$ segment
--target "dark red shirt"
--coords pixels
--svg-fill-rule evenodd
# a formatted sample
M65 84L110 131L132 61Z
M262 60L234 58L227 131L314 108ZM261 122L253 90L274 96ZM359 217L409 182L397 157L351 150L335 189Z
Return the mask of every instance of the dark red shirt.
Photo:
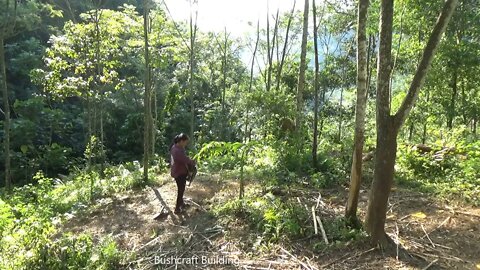
M188 171L187 166L195 166L195 162L186 155L185 150L185 149L179 146L175 145L173 145L170 151L171 157L171 176L175 178L176 178L183 175L187 175Z

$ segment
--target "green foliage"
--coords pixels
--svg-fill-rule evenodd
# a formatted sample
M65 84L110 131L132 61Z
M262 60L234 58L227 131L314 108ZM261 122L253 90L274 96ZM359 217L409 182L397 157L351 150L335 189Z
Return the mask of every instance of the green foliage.
M311 212L294 199L285 197L276 197L271 192L260 196L250 193L243 199L231 200L214 206L213 213L224 222L234 222L240 220L248 225L248 226L261 234L260 243L256 244L267 244L287 240L293 240L314 235ZM322 217L323 224L328 237L329 241L335 245L342 245L346 242L355 241L359 241L367 237L366 233L361 229L351 228L343 218ZM325 247L323 241L319 241L314 248L321 248Z
M310 221L309 213L301 206L294 202L276 197L269 192L263 196L259 197L252 196L241 199L232 200L218 206L214 209L214 213L219 217L229 220L239 218L243 220L252 228L258 231L262 234L262 239L267 242L275 242L289 238L298 238L310 234L312 229L311 226L304 226Z
M335 244L338 244L343 242L354 241L358 241L367 238L367 233L360 229L351 228L346 221L344 217L337 217L332 219L328 219L324 221L324 229L328 232L328 236L329 240Z
M89 141L87 144L84 155L86 159L90 162L98 163L105 160L105 151L104 146L101 140L100 140L95 136L91 136Z
M0 196L0 251L0 269L59 269L58 266L76 269L116 269L123 256L117 249L115 242L110 239L104 239L97 244L93 243L91 237L87 235L73 237L68 235L62 236L58 239L53 238L59 225L69 216L81 215L92 201L90 182L94 181L93 191L94 199L111 195L143 185L142 176L142 169L138 162L129 164L109 167L104 171L105 177L101 178L97 172L79 171L62 180L45 177L40 171L33 178L34 183L15 188L9 196Z
M433 145L431 152L423 153L414 147L404 145L399 147L398 162L399 182L408 186L416 187L423 191L431 192L447 198L464 200L475 205L480 205L480 164L480 143L477 141L470 143L460 142L454 147L449 147L442 144Z
M204 145L195 156L194 159L199 160L207 168L218 170L229 169L239 169L247 163L255 159L249 156L255 153L261 148L259 143L252 141L246 144L238 142L224 142L212 141Z
M94 244L91 236L86 234L75 235L69 234L65 234L60 238L42 248L36 257L33 257L25 264L28 269L94 269L113 270L119 268L125 255L119 251L115 241L108 237L100 240L99 243Z

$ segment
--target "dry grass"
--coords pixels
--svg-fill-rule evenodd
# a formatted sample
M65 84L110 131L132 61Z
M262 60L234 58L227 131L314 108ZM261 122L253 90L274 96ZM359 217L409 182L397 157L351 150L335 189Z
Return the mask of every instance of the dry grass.
M208 211L211 204L218 204L229 200L237 196L238 186L234 180L223 180L216 176L199 175L192 187L187 189L186 196L193 204L184 215L175 215L171 212L176 196L176 187L173 181L157 187L148 187L141 191L125 193L109 199L105 199L93 210L83 217L72 219L64 225L63 232L87 232L98 238L110 234L115 238L121 249L137 254L126 268L137 269L175 269L175 265L168 266L155 264L155 257L178 257L189 258L194 255L212 258L227 258L238 263L237 265L201 265L176 265L177 269L356 269L474 269L480 261L480 209L457 204L453 202L441 201L413 191L396 189L391 195L386 231L412 257L398 256L394 253L371 248L367 243L351 242L339 244L319 251L311 247L322 240L321 236L273 244L261 250L254 246L258 234L240 221L221 226L218 220ZM343 214L346 197L346 190L337 189L333 190L322 190L322 216L339 216ZM319 191L306 187L287 191L281 196L299 196L305 204L311 206L317 204ZM366 191L361 191L360 215L363 219L367 198ZM160 220L152 219L161 210L166 212Z

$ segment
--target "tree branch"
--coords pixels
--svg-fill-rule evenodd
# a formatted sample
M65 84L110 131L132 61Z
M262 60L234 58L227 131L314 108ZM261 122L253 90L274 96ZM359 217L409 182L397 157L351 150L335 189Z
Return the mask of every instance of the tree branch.
M394 116L394 126L398 129L402 126L412 107L418 97L419 92L425 81L426 75L431 66L432 61L441 39L444 32L457 5L458 0L447 0L445 3L441 13L437 20L436 24L425 47L422 57L408 91L407 95L403 101L401 106Z

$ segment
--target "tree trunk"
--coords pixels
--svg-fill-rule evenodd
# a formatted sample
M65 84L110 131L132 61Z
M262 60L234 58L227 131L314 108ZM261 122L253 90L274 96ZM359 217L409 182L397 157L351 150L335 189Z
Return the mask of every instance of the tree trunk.
M272 40L272 44L270 50L269 52L268 50L268 58L267 87L267 91L270 91L271 87L272 75L273 61L273 57L276 44L275 42L277 35L278 29L278 25L279 11L277 8L277 13L276 13L274 30ZM270 44L270 40L267 40L268 44ZM268 17L267 19L267 24L268 22Z
M457 82L458 78L457 74L457 70L455 69L452 73L452 81L451 85L452 89L452 93L449 108L447 115L447 128L451 130L453 127L453 121L455 117L456 113L455 111L456 109L456 101L458 90L458 84Z
M149 5L148 0L144 0L144 43L145 71L145 76L144 111L144 158L143 162L144 168L143 174L144 180L146 183L148 180L149 158L150 154L151 122L151 103L150 70L150 66L149 43L148 39L149 29Z
M159 116L158 111L158 100L157 85L153 83L152 84L152 90L153 88L152 95L152 121L151 140L151 144L152 142L151 149L151 153L152 157L155 157L156 146L157 130L159 129L158 124L158 120ZM152 78L155 75L151 75Z
M314 87L314 114L313 133L312 154L313 168L317 168L317 159L318 137L318 110L319 88L319 70L318 47L318 35L317 30L318 32L317 21L317 13L316 9L315 0L313 0L313 13L314 35L314 42L315 64Z
M226 91L227 87L226 83L227 77L227 52L228 40L226 28L225 27L224 38L223 51L222 72L223 77L222 82L223 86L221 102L222 117L221 134L221 140L226 140L226 131L227 119L225 110L226 106ZM222 49L222 46L219 48Z
M4 38L0 35L0 70L2 78L1 84L4 112L4 152L5 158L4 156L5 162L5 186L7 190L11 190L11 179L10 172L11 168L10 145L10 110L8 90L7 86L6 67L6 63L4 46L5 46L4 42Z
M366 94L368 100L369 94L372 92L371 87L372 89L371 84L374 64L375 58L374 60L376 45L376 38L374 35L370 35L369 38L368 50L367 63L367 90L365 94Z
M341 140L342 133L343 117L343 106L344 92L344 88L342 87L340 91L340 96L339 113L338 127L337 138L337 142L340 142Z
M251 93L253 88L253 82L254 76L253 71L254 73L254 67L256 56L256 54L260 37L260 33L259 20L257 23L257 36L253 53L251 66L250 73L249 89L249 93ZM249 115L250 107L247 102L247 104L245 116L245 121L244 139L244 143L248 143L246 141L250 139L249 124Z
M473 121L473 126L472 130L475 140L477 137L477 118L474 118Z
M422 140L422 144L424 144L426 143L427 129L427 119L424 119L423 124ZM426 97L426 104L428 104L430 99L430 94L427 88Z
M287 23L287 27L286 31L284 44L282 52L282 54L279 66L277 73L277 81L276 90L278 91L280 87L281 77L283 67L286 55L288 42L289 37L289 33L291 24L294 14L296 2L296 0L294 0L294 4Z
M458 2L458 0L447 0L438 19L434 28L424 49L422 57L413 78L406 96L395 116L395 125L399 127L403 124L418 96L419 92L425 81L426 75L430 68L435 53L442 37Z
M366 230L371 237L372 244L386 245L389 239L384 230L387 208L388 199L393 181L395 160L396 156L396 141L398 133L418 97L418 94L424 82L440 40L455 8L459 0L447 0L426 45L421 59L409 88L408 92L399 109L394 116L390 115L389 88L391 65L392 28L393 14L393 0L382 0L381 5L380 30L380 45L378 57L377 80L377 113L376 117L377 129L377 142L374 173L374 177L370 194L366 218Z
M345 216L351 223L356 223L357 217L358 199L362 176L362 158L364 142L366 106L367 97L368 63L368 55L366 31L367 15L369 3L369 0L360 0L358 5L357 38L357 93L354 141L354 146L350 179L349 197L348 198Z
M309 4L309 0L305 0L304 14L303 27L303 32L302 36L301 49L300 62L298 82L297 91L297 110L296 121L295 126L297 131L301 131L303 114L303 94L305 87L305 82L306 60L306 52L308 29L308 22Z
M374 244L387 245L387 236L384 230L389 196L393 182L394 170L397 142L396 143L397 132L393 126L393 122L391 117L384 117L379 121L377 120L377 143L375 159L374 177L369 198L366 220L366 230L370 235L372 243Z
M195 138L194 134L195 130L195 107L194 100L195 102L194 83L194 70L195 58L194 60L195 52L195 43L197 27L197 15L195 21L194 25L193 20L192 14L190 14L190 43L189 50L190 48L189 67L189 78L190 112L190 143L195 150Z
M410 128L409 126L408 141L411 142L412 142L414 133L414 121L411 121Z

